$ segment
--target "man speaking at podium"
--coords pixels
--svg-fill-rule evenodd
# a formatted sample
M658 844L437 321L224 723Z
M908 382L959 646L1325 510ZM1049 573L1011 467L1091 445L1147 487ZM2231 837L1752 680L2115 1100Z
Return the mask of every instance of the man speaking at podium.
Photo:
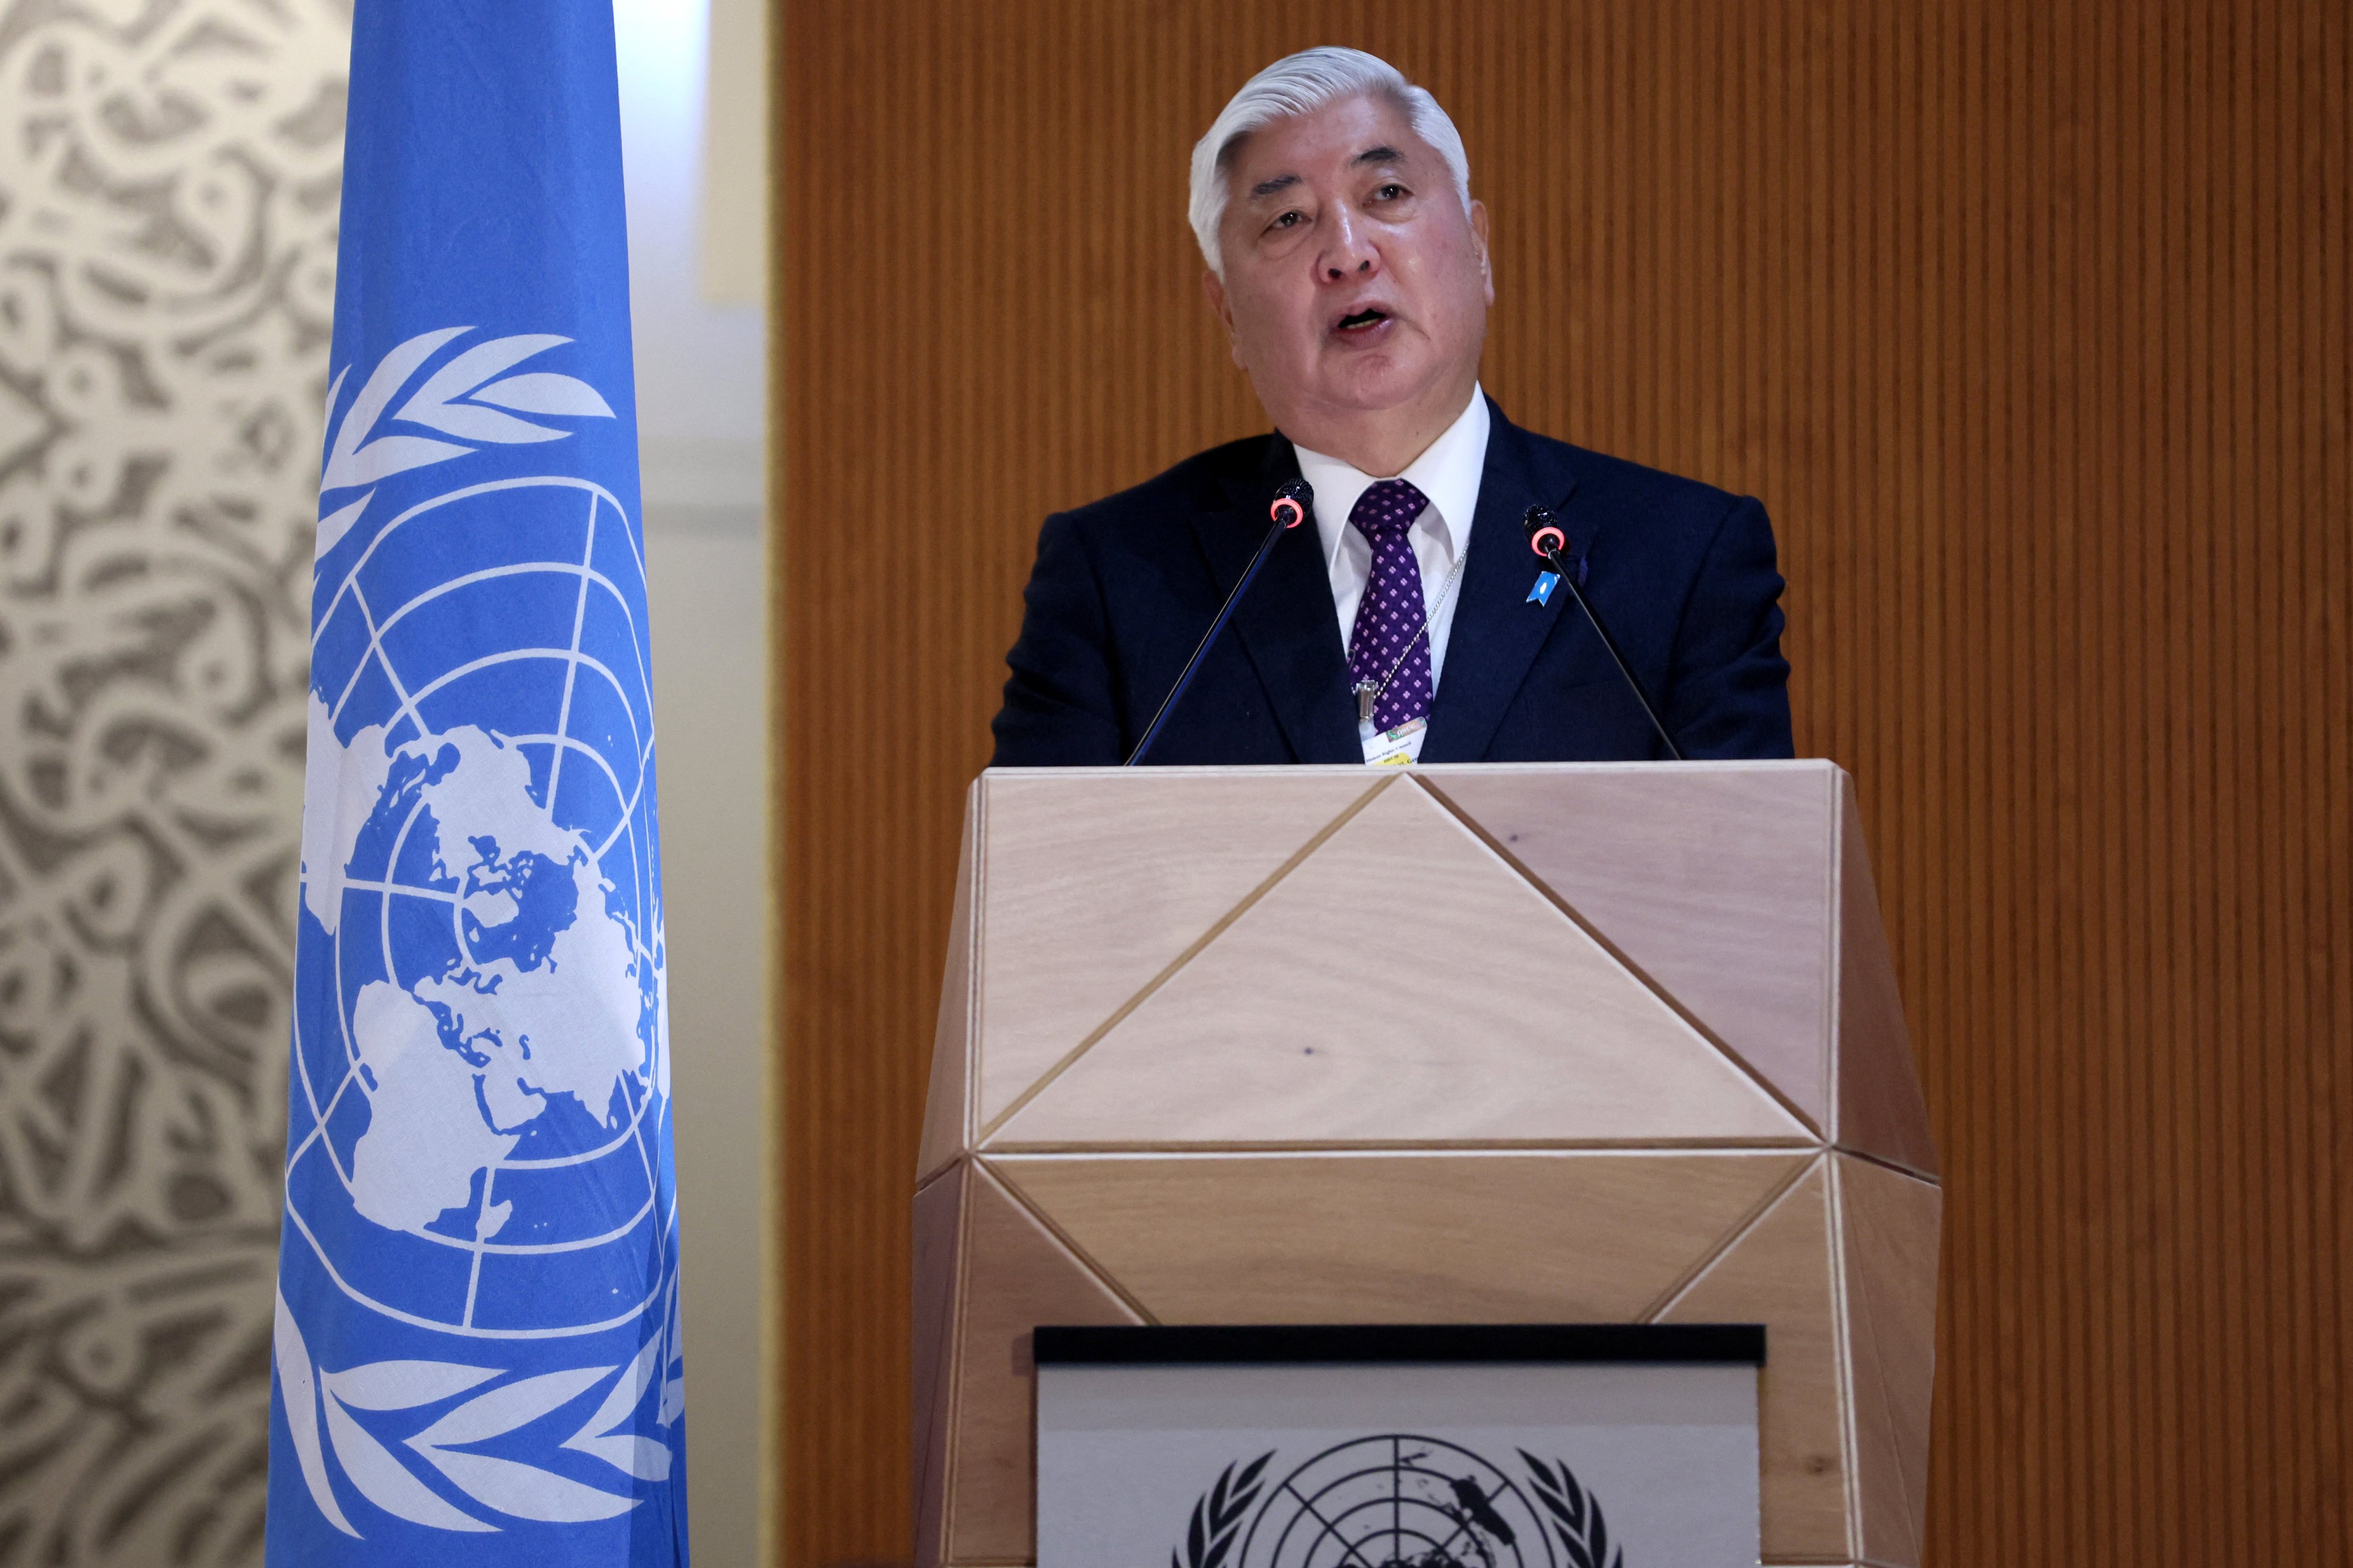
M1639 760L1681 753L1694 759L1792 755L1774 539L1759 503L1521 430L1480 390L1477 374L1493 293L1485 206L1472 199L1461 138L1435 100L1383 61L1355 49L1314 48L1276 62L1242 87L1193 151L1190 218L1206 259L1208 300L1277 433L1212 448L1127 491L1046 521L995 733L997 765ZM1523 520L1537 506L1555 514L1567 584L1531 552ZM1313 489L1312 524L1274 534L1269 517L1282 486L1303 479ZM1264 544L1266 555L1218 637L1201 644ZM1575 603L1580 591L1609 636Z

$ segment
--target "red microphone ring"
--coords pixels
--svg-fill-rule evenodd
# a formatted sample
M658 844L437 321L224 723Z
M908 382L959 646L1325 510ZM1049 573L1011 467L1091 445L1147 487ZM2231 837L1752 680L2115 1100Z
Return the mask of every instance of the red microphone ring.
M1274 520L1282 522L1285 528L1296 528L1304 519L1304 510L1297 500L1289 497L1282 497L1275 501L1271 510Z
M1531 546L1541 558L1565 549L1567 542L1564 531L1556 526L1546 526L1538 529L1530 537Z

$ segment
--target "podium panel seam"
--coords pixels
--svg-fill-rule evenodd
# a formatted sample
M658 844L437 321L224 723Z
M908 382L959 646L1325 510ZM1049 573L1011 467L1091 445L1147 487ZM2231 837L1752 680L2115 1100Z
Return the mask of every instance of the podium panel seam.
M1429 778L1416 776L1414 782L1541 898L1555 908L1620 967L1666 1005L1672 1014L1755 1084L1776 1105L1822 1142L1829 1139L1831 1108L1826 1103L1826 1114L1818 1122L1693 1011L1677 995L1636 962L1592 921L1511 851L1480 822Z
M979 1130L973 1142L976 1149L1029 1105L1106 1036L1173 978L1398 779L1394 774L1378 780L1324 826L1264 879L1186 947L1181 952Z
M1728 1230L1723 1238L1650 1305L1637 1321L1654 1323L1673 1309L1746 1237L1780 1205L1781 1202L1829 1157L1827 1150L1804 1162Z
M1273 1142L1202 1139L1003 1142L989 1144L989 1155L1116 1157L1124 1155L1268 1155L1362 1152L1389 1155L1482 1153L1658 1153L1794 1154L1824 1152L1824 1146L1812 1136L1794 1135L1783 1140L1732 1137L1719 1138L1570 1139L1565 1138L1496 1139L1452 1138L1294 1140Z
M995 1169L992 1163L976 1157L975 1167L1001 1191L1008 1200L1032 1219L1107 1291L1116 1298L1148 1326L1161 1326L1161 1321L1020 1187L1010 1173Z

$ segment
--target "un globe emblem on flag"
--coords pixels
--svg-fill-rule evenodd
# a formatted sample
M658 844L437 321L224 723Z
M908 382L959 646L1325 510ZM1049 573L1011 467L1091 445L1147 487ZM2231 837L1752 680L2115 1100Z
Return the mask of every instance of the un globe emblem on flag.
M471 1336L563 1333L614 1326L656 1305L669 1216L658 1210L653 1140L668 1100L658 879L646 786L653 762L639 561L614 498L586 480L532 479L472 487L428 499L386 524L344 574L315 637L311 754L340 751L340 802L314 816L304 893L337 999L332 1036L301 1040L296 1073L315 1138L290 1164L289 1217L353 1300L414 1324Z
M680 1404L675 1199L669 1156L670 1080L649 655L640 540L617 496L529 450L614 414L593 387L569 374L515 368L569 340L531 333L464 343L469 328L412 337L383 358L335 423L322 488L354 498L322 520L314 610L286 1209L286 1243L315 1263L306 1309L280 1300L278 1357L293 1445L314 1501L344 1535L363 1534L333 1498L332 1470L389 1515L440 1531L496 1531L498 1515L559 1524L613 1517L634 1507L632 1483L666 1478ZM312 1353L307 1331L330 1310L365 1325L370 1353Z

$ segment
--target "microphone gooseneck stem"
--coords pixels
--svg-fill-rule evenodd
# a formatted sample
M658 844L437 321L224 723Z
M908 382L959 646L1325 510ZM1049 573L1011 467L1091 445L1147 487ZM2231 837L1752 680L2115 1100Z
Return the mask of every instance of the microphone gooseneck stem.
M1194 677L1207 652L1213 645L1277 541L1290 526L1279 516L1273 522L1241 576L1227 596L1217 616L1124 765L1133 767L1140 764L1175 707Z
M1592 605L1577 584L1572 567L1558 547L1540 552L1548 566L1578 605L1662 741L1670 756L1678 763L1687 760L1663 723L1651 698Z

